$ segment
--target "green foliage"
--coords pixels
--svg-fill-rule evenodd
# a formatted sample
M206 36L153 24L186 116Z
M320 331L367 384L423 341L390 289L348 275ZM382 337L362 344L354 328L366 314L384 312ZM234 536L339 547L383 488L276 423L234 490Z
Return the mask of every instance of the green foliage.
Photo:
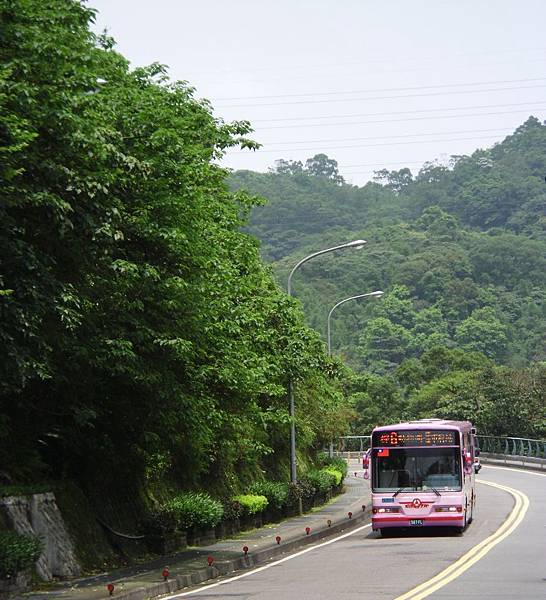
M546 208L542 165L546 165L546 125L531 117L515 133L490 150L481 150L468 157L453 157L448 167L427 163L415 178L406 170L379 173L376 181L360 188L344 184L337 186L323 180L290 172L273 172L261 175L242 172L233 174L230 181L236 189L244 188L268 197L270 204L253 209L249 230L262 238L264 255L275 260L274 266L281 282L292 265L310 252L356 238L369 240L363 252L323 256L300 269L295 290L303 303L311 325L325 334L324 314L341 298L380 288L388 292L381 300L351 302L337 310L332 321L332 341L334 352L343 356L353 368L383 374L392 373L401 363L439 345L483 352L498 363L517 367L545 359L543 339L545 326Z
M308 478L302 477L295 483L289 483L288 505L293 507L298 505L299 499L306 500L313 498L316 492L316 489Z
M348 465L347 461L339 457L329 457L327 453L323 452L319 454L317 462L320 467L329 469L330 468L342 474L342 480L347 476L348 470Z
M245 515L253 515L263 511L268 505L268 498L263 495L256 495L247 494L235 496L233 499L240 504Z
M339 486L342 482L344 478L344 476L343 472L333 467L327 467L323 469L320 470L332 475L334 478L334 486Z
M532 368L521 370L489 366L476 367L472 370L456 370L436 376L411 394L409 402L411 414L417 417L434 417L463 420L471 420L482 434L526 437L538 439L543 439L546 435L546 424L544 408L544 399L546 395L546 370L544 366L538 365Z
M187 492L179 495L173 498L167 502L164 508L173 514L179 528L185 530L198 528L202 529L206 529L214 527L221 521L224 513L223 507L221 502L212 498L206 493Z
M240 518L244 513L243 507L240 502L232 498L222 500L223 508L223 520L234 520Z
M0 579L6 579L14 576L20 571L34 564L42 552L43 544L41 540L34 536L19 534L13 531L0 531Z
M543 185L546 168L546 124L531 116L511 135L490 149L478 150L470 156L453 156L447 166L428 162L415 177L408 169L376 172L375 181L359 187L310 175L301 163L278 162L283 167L265 174L238 171L229 177L233 189L245 189L268 198L269 202L252 210L248 229L262 240L262 254L271 260L279 281L284 282L294 263L312 252L361 237L369 242L361 252L330 253L304 265L295 280L294 291L304 306L310 324L325 337L325 314L342 298L378 289L388 292L380 300L347 302L332 316L332 351L363 376L348 379L345 385L355 417L350 427L357 433L367 433L374 425L430 414L472 417L491 431L502 429L494 417L496 412L511 415L504 429L518 435L537 430L537 422L520 406L525 421L508 411L504 395L513 396L505 387L479 410L475 398L483 393L482 375L495 365L501 365L525 382L537 363L545 361L546 301L546 196Z
M337 480L341 478L341 473L334 469L328 468L324 468L319 470L308 470L301 479L309 483L318 493L326 493L334 486L338 485Z
M249 489L251 493L267 497L268 502L268 506L274 509L279 510L285 507L288 503L289 487L287 483L281 482L263 481L259 481L252 484Z
M91 487L96 479L113 491L124 479L144 488L170 484L175 489L208 488L220 497L228 497L258 478L265 468L281 480L287 473L289 425L285 388L289 377L302 389L297 418L302 433L298 451L308 457L328 438L345 430L349 416L336 369L326 355L319 336L305 324L300 305L285 295L261 260L257 241L241 229L251 208L262 201L253 194L229 191L219 160L229 147L255 147L248 122L223 123L187 83L169 81L166 68L158 64L131 70L127 60L113 49L113 41L89 31L94 12L76 0L14 0L1 7L0 134L2 149L0 184L0 461L16 484L57 476L77 479ZM307 179L333 182L334 171Z

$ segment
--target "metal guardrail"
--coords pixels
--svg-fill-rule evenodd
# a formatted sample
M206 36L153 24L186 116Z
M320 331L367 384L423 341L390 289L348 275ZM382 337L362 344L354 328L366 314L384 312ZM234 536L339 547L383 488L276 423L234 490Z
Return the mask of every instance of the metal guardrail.
M482 435L477 435L481 452L518 457L530 457L546 459L546 440L541 440L511 437L501 437Z
M497 457L496 458L531 459L530 462L540 462L532 459L539 459L546 462L546 440L501 436L491 436L478 434L477 436L480 449L484 455L490 455L490 458ZM350 457L361 455L370 447L371 439L371 435L354 435L340 437L338 446L334 454L339 456Z

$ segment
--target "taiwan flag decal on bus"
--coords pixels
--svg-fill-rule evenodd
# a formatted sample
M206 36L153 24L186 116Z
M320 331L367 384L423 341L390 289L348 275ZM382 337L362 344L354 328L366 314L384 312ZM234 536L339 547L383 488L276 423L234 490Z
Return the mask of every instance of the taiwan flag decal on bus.
M387 448L380 448L378 449L377 450L377 457L388 457L389 455L389 449Z

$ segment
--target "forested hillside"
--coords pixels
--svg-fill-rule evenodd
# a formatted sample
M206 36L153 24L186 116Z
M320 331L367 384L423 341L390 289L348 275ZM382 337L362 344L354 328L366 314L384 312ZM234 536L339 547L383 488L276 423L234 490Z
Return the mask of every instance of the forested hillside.
M293 285L311 325L325 336L328 311L338 300L375 290L384 290L387 294L381 299L351 301L338 309L332 319L332 348L360 374L361 414L378 409L378 400L371 401L369 379L381 382L386 408L359 424L368 427L387 416L445 414L456 405L445 398L461 395L460 385L474 382L471 372L498 368L501 380L511 368L526 372L538 415L531 418L534 426L519 427L530 435L544 430L544 365L546 345L546 182L546 126L532 117L501 143L468 156L453 156L450 165L426 164L415 177L408 169L376 172L376 180L360 188L344 183L333 159L318 154L304 164L280 160L270 173L235 172L231 177L232 187L245 189L270 199L267 204L253 209L249 231L262 239L264 256L271 260L280 282L284 286L289 269L302 257L316 250L361 237L369 241L363 250L331 254L309 262L297 273ZM440 377L461 375L458 381L450 380L432 404L423 405L419 394L430 394L430 383ZM432 373L426 362L447 352L444 368ZM488 428L509 433L512 423L507 419ZM454 412L471 417L476 405ZM477 396L482 392L475 388L467 396Z

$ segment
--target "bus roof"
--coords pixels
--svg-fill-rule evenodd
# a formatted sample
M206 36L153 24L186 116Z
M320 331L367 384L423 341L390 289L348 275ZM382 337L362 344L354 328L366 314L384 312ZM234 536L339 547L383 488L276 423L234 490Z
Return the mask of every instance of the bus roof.
M424 419L375 427L373 431L390 431L394 429L399 430L452 429L456 429L462 431L467 431L472 429L473 427L472 423L468 421L459 421L432 418L428 419Z

